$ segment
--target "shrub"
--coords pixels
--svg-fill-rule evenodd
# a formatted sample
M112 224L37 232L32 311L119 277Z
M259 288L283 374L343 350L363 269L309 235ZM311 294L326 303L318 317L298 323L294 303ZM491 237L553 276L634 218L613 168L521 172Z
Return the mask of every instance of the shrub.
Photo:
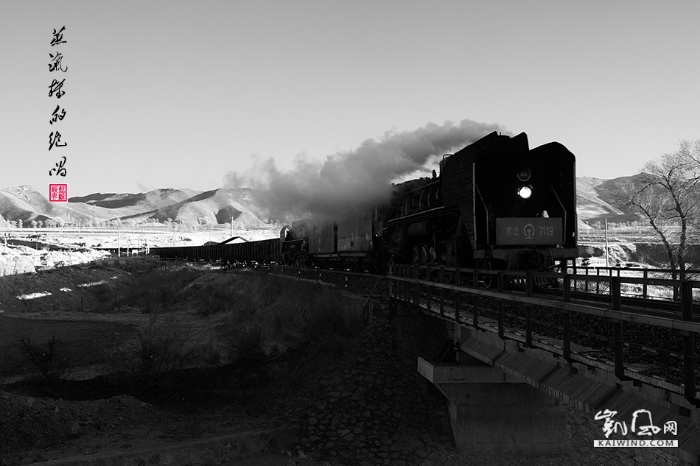
M235 361L248 361L262 357L263 353L262 349L261 330L259 323L253 321L253 318L235 325L231 326L227 335L226 344L226 349L230 360Z
M275 277L267 277L272 280L267 280L258 275L244 274L236 274L231 276L231 281L224 286L207 287L199 291L194 298L200 315L204 317L215 314L232 312L236 313L251 314L268 306L280 298L280 285Z
M185 286L201 275L199 271L188 269L182 269L177 271L163 270L156 270L143 276L132 284L125 293L116 298L115 306L124 306L140 307L144 313L149 313L179 302L182 297L182 292Z
M154 374L181 369L200 362L211 355L213 348L211 340L207 343L202 343L202 334L191 329L183 327L172 319L170 314L162 312L152 312L149 317L149 322L143 330L138 332L140 346L139 347L140 372L147 374Z
M28 362L36 368L44 379L57 379L65 372L68 367L68 359L61 354L59 350L59 345L65 345L53 337L47 341L47 345L45 349L38 344L34 342L29 338L20 340L24 354L27 356Z
M315 341L323 351L339 354L348 349L352 339L363 327L360 310L333 291L318 285L296 282L281 278L248 274L239 277L235 304L231 306L227 320L221 332L221 338L226 342L227 354L230 360L234 361L260 353L265 349L269 353L275 348L294 345L302 341Z

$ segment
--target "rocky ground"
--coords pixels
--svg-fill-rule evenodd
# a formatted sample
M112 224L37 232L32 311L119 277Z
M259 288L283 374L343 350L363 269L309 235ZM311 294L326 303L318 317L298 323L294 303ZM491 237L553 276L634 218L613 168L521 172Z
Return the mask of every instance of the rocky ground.
M296 434L285 449L248 457L229 464L289 465L295 464L406 465L509 465L569 465L574 466L620 464L627 466L651 464L679 465L674 457L653 449L593 449L593 439L603 438L600 422L585 414L569 409L567 455L533 458L460 456L452 439L444 397L416 372L416 357L434 358L444 342L443 328L436 321L421 315L403 315L399 308L374 312L367 327L353 342L350 350L337 353L306 345L266 365L265 376L238 397L207 390L184 402L148 403L128 395L89 401L71 401L33 396L25 390L14 388L12 393L0 392L0 456L3 466L40 462L72 455L89 455L116 448L127 452L137 447L156 446L165 441L181 442L255 429L294 426ZM115 274L117 269L86 270L76 281L96 273ZM374 288L374 279L368 278L363 288ZM13 291L11 285L5 283L6 293Z
M650 464L679 464L672 456L647 449L592 449L592 440L602 436L599 424L588 416L573 410L569 412L567 456L531 458L460 456L452 440L444 399L415 370L415 354L429 353L439 347L440 332L421 316L400 316L384 315L376 318L359 338L351 351L340 358L303 351L298 356L281 361L270 370L270 383L256 388L245 400L228 403L217 402L196 404L155 406L126 395L95 401L69 401L37 398L14 393L0 392L0 436L5 466L44 461L70 454L89 455L111 447L125 450L164 439L183 441L262 427L295 425L299 432L286 449L289 456L265 455L249 459L239 464L292 464L306 458L330 464L377 465L570 465L574 466L620 464L627 466Z

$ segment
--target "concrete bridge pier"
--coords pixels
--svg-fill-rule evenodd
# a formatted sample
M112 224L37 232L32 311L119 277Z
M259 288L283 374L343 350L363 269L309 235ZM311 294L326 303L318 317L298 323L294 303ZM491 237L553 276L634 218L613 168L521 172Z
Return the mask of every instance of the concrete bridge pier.
M474 358L463 360L461 364L433 364L419 357L417 370L438 388L448 400L450 419L456 446L461 453L469 454L550 455L565 454L567 445L567 429L566 406L561 404L554 398L505 373Z

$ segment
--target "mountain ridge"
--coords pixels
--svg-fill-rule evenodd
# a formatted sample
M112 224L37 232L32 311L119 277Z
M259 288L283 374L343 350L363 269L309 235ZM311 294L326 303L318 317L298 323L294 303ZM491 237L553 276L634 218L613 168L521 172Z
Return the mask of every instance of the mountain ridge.
M0 215L8 222L22 222L23 226L29 226L32 221L44 223L94 225L117 220L128 223L158 222L165 223L169 221L193 225L233 224L235 228L263 228L270 223L265 210L259 201L262 192L249 188L221 188L205 191L198 191L185 188L163 188L141 193L97 193L72 197L65 203L50 203L44 196L29 185L21 185L16 187L0 188ZM635 177L627 176L611 179L583 177L577 179L577 211L580 228L586 228L586 224L592 225L599 221L628 222L638 220L638 215L621 201L617 194L622 186Z

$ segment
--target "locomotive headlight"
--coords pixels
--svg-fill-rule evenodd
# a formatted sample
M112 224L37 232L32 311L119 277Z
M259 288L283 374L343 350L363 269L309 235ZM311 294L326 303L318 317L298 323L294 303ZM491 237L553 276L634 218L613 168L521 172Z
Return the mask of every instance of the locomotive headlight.
M531 171L529 167L524 167L517 173L517 177L521 182L525 182L529 180L531 176Z
M524 185L526 186L522 186L518 189L517 193L520 197L524 199L528 199L531 197L532 193L532 187L528 185Z

